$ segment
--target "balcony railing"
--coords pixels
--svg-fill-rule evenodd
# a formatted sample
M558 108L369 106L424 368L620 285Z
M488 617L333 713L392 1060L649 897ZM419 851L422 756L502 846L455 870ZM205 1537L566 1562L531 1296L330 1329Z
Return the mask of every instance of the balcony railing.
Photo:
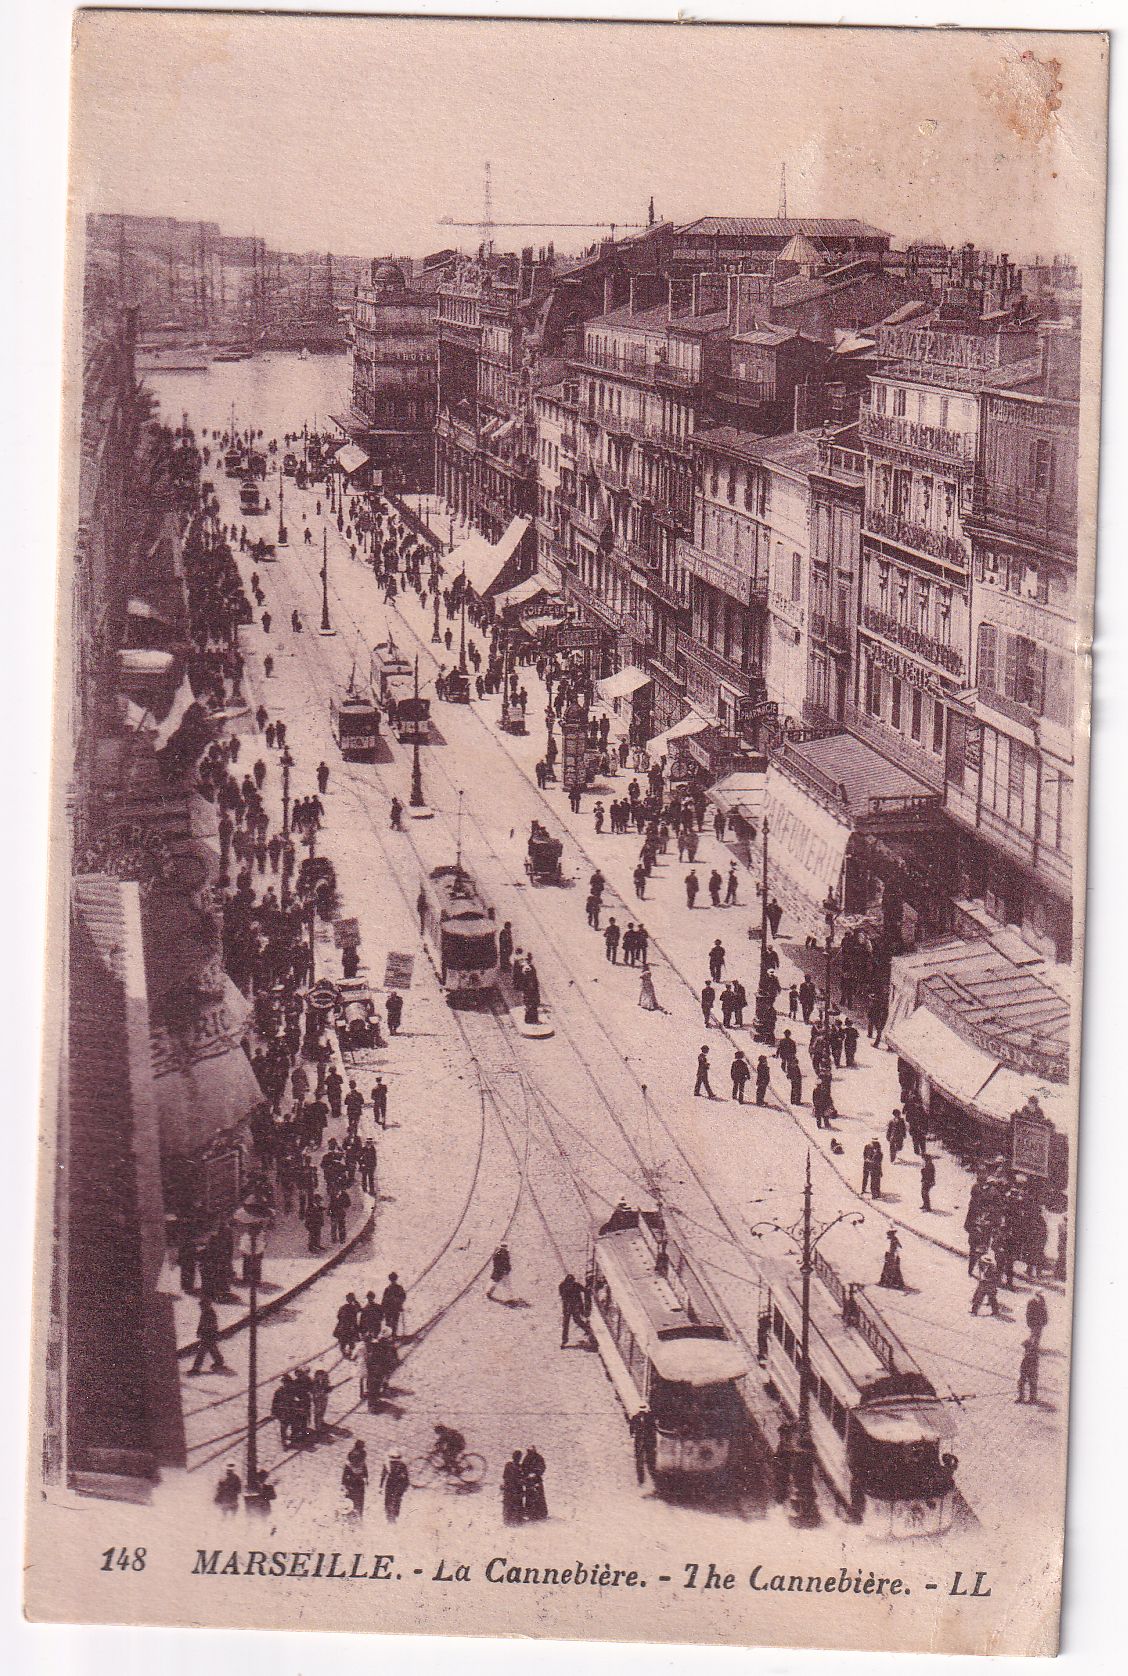
M974 464L977 438L973 435L923 423L903 417L875 413L870 407L862 406L859 429L862 440L880 443L888 443L916 452L923 452L960 464Z
M963 656L958 649L944 643L902 622L891 614L871 605L863 607L862 620L866 628L924 658L939 668L960 678L963 674L965 665Z
M818 442L818 467L825 475L861 481L864 477L864 456L860 451L837 445L825 438L820 438Z
M597 476L605 486L618 490L624 490L627 486L627 472L603 459L596 458L592 463Z
M653 375L656 383L682 389L695 389L703 383L703 371L699 368L688 368L658 361L653 368Z
M709 646L696 636L686 635L680 639L681 650L685 659L732 685L747 686L751 692L751 684L760 672L754 668L744 669L740 662Z
M776 401L776 388L774 384L761 383L761 381L725 375L717 379L718 393L729 400L734 400L753 405L761 405Z
M684 539L677 543L677 558L686 571L712 586L748 604L758 601L766 601L768 590L768 577L766 572L746 571L731 561L706 551Z
M568 586L568 594L593 610L610 626L616 629L621 629L627 624L623 613L617 610L577 574L573 572L569 575Z
M1005 485L995 480L976 480L972 500L974 516L989 521L1015 525L1023 532L1041 535L1056 534L1072 543L1076 539L1076 500L1035 491L1031 488Z
M811 618L811 629L812 635L834 649L844 652L850 652L852 645L852 632L849 625L840 623L820 612L813 612Z
M574 507L571 512L571 520L575 527L597 541L601 541L609 521L606 514L592 514L578 507Z
M966 568L968 561L968 549L963 541L947 533L871 506L865 510L865 527L868 533L893 540L910 549L942 560L951 565Z
M632 471L627 474L626 486L631 494L638 500L646 500L655 498L656 491L651 487L647 479L639 471Z

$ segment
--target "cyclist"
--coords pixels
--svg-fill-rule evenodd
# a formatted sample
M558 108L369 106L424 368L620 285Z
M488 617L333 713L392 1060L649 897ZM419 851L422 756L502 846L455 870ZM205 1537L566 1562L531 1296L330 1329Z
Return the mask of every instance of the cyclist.
M443 1470L449 1473L455 1472L466 1447L466 1438L458 1431L441 1423L435 1425L436 1447L441 1457Z

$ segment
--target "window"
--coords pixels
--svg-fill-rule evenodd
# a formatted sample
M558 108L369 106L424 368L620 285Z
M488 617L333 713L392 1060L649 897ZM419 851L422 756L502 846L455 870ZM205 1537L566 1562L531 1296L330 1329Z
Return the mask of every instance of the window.
M911 705L911 735L914 741L919 743L922 738L923 704L923 696L919 688L914 688L912 692Z
M945 708L939 700L933 699L932 733L932 752L938 756L943 754L944 746L945 720Z
M906 391L902 388L895 388L893 391L893 415L897 417L904 417L906 412Z
M887 390L885 384L873 384L873 410L879 414L885 414L887 403Z
M801 599L802 573L802 559L800 553L792 553L791 574L791 600L798 603Z
M719 492L719 467L714 463L711 469L710 476L710 493L711 497L716 498Z
M735 466L730 466L728 475L727 492L727 498L730 504L735 504L736 496L736 492L737 474Z
M901 711L902 683L899 678L893 677L891 681L891 701L890 722L892 727L899 730L901 725Z
M871 715L881 716L881 670L871 663L867 667L867 679L869 687L869 701L868 708Z
M927 633L929 622L930 594L930 585L927 580L919 579L917 586L917 625L921 633Z
M1049 438L1041 437L1035 439L1031 445L1029 463L1029 485L1036 493L1045 494L1052 492L1054 467L1054 456L1053 445Z

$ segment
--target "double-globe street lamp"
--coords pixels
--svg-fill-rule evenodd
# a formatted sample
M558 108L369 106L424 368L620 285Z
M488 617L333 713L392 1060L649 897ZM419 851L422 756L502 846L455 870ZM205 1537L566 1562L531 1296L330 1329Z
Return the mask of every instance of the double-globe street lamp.
M795 1223L787 1226L773 1220L761 1220L751 1225L750 1232L758 1240L768 1231L781 1234L792 1242L793 1252L800 1257L801 1293L801 1321L797 1442L790 1465L792 1496L791 1522L799 1528L813 1528L821 1523L814 1483L815 1458L810 1426L810 1401L812 1382L810 1363L810 1286L816 1247L832 1229L842 1223L858 1226L865 1222L864 1212L847 1210L815 1230L813 1223L813 1196L811 1176L811 1155L807 1151L802 1213Z
M769 826L766 814L762 820L761 933L759 982L756 999L753 1034L755 1042L769 1045L775 1043L775 992L772 969L769 959L768 872L768 844Z

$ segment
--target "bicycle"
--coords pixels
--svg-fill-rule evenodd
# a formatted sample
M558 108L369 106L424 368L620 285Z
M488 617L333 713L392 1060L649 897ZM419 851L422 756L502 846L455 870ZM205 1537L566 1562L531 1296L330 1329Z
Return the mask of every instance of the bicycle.
M424 1454L409 1463L409 1477L412 1488L423 1489L442 1481L447 1489L469 1489L477 1486L484 1476L487 1464L484 1457L476 1453L463 1451L451 1463L440 1446L436 1445Z

